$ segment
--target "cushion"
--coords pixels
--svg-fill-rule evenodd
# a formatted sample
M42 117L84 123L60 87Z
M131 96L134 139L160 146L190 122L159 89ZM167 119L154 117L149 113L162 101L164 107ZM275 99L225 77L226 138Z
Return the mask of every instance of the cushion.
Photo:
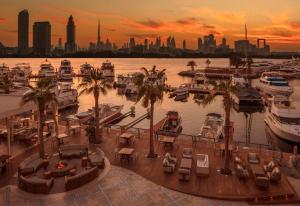
M269 172L273 171L273 170L275 167L275 163L272 161L270 161L267 166L266 168L268 173ZM277 167L277 169L278 169L278 168Z
M243 162L242 161L237 155L234 159L235 163L239 164Z

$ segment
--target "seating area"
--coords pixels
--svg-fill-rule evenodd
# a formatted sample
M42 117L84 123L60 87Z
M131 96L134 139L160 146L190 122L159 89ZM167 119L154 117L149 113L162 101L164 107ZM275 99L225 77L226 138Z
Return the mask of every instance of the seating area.
M95 148L95 151L89 151L86 145L75 144L73 145L66 145L59 148L59 153L49 155L44 159L40 158L38 152L23 161L19 166L18 171L18 184L19 188L25 191L33 193L45 194L54 192L55 193L71 190L79 187L97 178L100 172L104 167L105 153L99 148Z

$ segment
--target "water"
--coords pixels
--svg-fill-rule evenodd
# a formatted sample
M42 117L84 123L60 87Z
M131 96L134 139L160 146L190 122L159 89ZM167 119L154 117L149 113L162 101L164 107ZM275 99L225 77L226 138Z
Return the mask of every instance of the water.
M165 94L163 102L155 104L155 114L154 118L156 122L164 118L167 111L171 110L175 110L179 111L182 118L183 133L190 134L198 134L199 130L205 119L206 114L210 112L216 112L224 114L221 96L216 97L213 103L205 107L204 107L193 102L193 95L190 95L187 103L177 102L167 97L169 96ZM177 73L183 70L187 69L186 65L188 61L193 59L111 59L111 61L115 66L116 74L133 72L138 71L141 67L152 68L153 65L157 65L158 69L166 69L167 77L168 77L167 84L174 86L178 86L183 83L189 83L191 79L178 76ZM268 140L266 137L266 129L264 121L265 114L257 112L252 115L252 125L251 136L249 142L261 144L267 144ZM124 112L128 112L131 106L136 106L136 117L138 117L146 112L146 109L142 107L140 103L136 103L132 101L127 100L126 97L117 95L115 90L110 90L106 96L100 96L100 102L105 103L111 103L120 105L124 105ZM239 113L232 109L231 114L231 119L234 123L234 140L246 141L246 115L242 112ZM14 66L17 63L25 62L30 64L34 73L38 72L40 63L46 59L33 58L35 59L0 59L0 63L4 62L10 67ZM75 72L77 73L81 64L88 62L96 67L100 67L101 63L107 59L95 58L86 59L82 58L74 58L70 59ZM92 96L80 96L79 101L80 105L78 111L85 111L93 106L94 101ZM290 82L294 87L295 91L292 98L296 101L300 100L300 80L294 80ZM228 59L213 59L211 66L227 66L229 63ZM62 59L57 58L49 59L55 68L58 68ZM199 69L200 68L204 68L206 59L195 59ZM148 128L149 126L149 120L144 120L135 127ZM126 118L119 124L124 125L134 120L133 118ZM73 83L77 84L79 79L75 78ZM283 60L271 60L275 62L280 62ZM257 81L258 80L253 80L253 86Z

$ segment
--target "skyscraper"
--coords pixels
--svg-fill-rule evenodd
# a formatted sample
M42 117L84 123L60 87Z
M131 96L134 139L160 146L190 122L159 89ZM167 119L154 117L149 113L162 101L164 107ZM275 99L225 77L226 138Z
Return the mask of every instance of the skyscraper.
M183 40L183 48L185 51L186 47L186 40Z
M100 50L101 48L101 43L100 28L100 20L98 20L98 28L97 33L98 31L97 40L97 50Z
M72 15L71 15L68 20L67 29L67 40L65 44L65 49L66 53L72 53L76 52L76 49L77 45L76 47L75 32L75 25L74 20Z
M198 39L198 50L201 51L202 49L203 44L202 39L200 36Z
M51 27L50 22L46 21L47 22L35 22L33 26L33 50L34 54L41 55L46 55L50 54L51 50Z
M29 14L27 10L22 10L18 15L18 53L21 54L28 54L29 50Z

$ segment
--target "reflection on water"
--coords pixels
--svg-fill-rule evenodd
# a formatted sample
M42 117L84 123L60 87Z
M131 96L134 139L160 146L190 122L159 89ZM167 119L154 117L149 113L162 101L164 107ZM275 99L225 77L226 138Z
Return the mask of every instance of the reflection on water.
M219 96L209 105L204 107L195 103L191 94L187 103L177 102L165 95L162 103L156 103L154 120L157 122L165 117L166 112L170 110L175 110L179 111L182 118L183 133L194 134L198 134L202 124L203 124L207 113L212 112L216 112L224 115L223 105L221 96ZM186 64L190 59L109 59L115 65L116 75L126 73L138 72L140 67L152 68L153 65L157 65L158 69L165 68L168 80L167 78L167 84L174 86L178 86L183 83L190 83L191 79L178 76L177 73L186 69ZM265 135L264 113L256 112L251 115L251 134L248 126L249 122L245 120L250 117L243 113L231 109L231 118L234 123L234 139L246 142L246 136L249 143L254 143L267 144L266 133ZM147 111L139 103L137 105L134 98L118 95L116 90L110 90L106 96L100 96L100 103L111 103L119 105L124 105L124 112L129 111L131 106L136 106L136 119ZM4 62L11 67L17 63L24 62L30 63L34 74L38 72L40 63L45 59L33 58L35 59L0 59L0 63ZM87 62L96 67L100 67L101 63L107 59L95 58L86 59L82 58L72 58L70 59L75 72L78 73L81 64ZM94 102L92 95L87 95L79 97L80 105L77 111L85 111L93 106ZM300 82L298 79L291 82L295 89L294 99L299 101ZM213 59L211 66L228 66L228 59ZM59 67L61 59L57 58L49 59L55 68ZM195 59L199 69L200 68L204 68L206 59ZM145 128L149 128L149 120L147 119L135 126ZM127 118L118 124L124 125L134 120L133 118ZM78 84L79 79L75 78L73 83ZM257 81L258 80L253 80L253 87ZM281 62L281 60L272 60L275 62ZM247 129L250 136L246 135Z

